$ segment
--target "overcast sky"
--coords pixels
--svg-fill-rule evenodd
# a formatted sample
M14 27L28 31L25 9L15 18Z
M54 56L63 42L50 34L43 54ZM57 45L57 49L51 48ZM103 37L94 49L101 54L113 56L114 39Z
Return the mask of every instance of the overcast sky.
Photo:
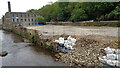
M11 5L11 11L14 12L25 12L30 9L38 9L47 4L49 4L49 2L55 2L58 0L0 0L0 19L2 16L3 15L8 11L8 6L7 2L10 1Z

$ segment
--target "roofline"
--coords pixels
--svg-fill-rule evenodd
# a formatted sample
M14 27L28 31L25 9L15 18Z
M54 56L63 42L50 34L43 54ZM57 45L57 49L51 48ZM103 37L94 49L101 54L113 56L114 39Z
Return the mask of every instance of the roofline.
M13 13L22 14L36 14L41 15L37 13L25 12L6 12L5 14L9 13Z

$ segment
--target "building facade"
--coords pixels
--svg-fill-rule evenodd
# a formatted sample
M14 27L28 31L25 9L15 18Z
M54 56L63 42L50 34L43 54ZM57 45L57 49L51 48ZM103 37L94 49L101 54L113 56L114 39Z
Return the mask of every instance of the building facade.
M21 26L34 25L39 23L36 21L36 17L40 15L38 14L26 12L11 12L10 2L8 2L8 12L6 12L2 19L3 21L3 27L5 27L5 26L9 28L14 27Z

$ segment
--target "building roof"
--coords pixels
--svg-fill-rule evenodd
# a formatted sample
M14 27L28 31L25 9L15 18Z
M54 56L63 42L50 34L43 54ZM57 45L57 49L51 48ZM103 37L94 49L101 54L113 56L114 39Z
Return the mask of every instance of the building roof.
M38 13L34 13L26 12L6 12L7 15L7 13L14 14L35 14L40 15Z

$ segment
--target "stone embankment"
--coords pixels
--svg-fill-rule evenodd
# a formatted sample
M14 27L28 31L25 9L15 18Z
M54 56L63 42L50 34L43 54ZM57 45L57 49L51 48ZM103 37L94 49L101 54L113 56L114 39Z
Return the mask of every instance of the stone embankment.
M70 35L52 35L42 34L42 33L40 34L38 30L22 28L15 28L11 30L13 32L20 35L29 40L31 41L29 42L35 43L37 45L49 50L50 51L54 53L56 57L56 61L63 61L65 63L69 64L71 66L103 66L101 62L99 61L98 57L100 56L104 56L105 54L104 48L108 47L108 46L112 48L119 49L120 49L120 46L118 44L119 42L117 37L106 36L96 35L79 36L71 35L72 37L77 39L76 43L75 43L76 45L74 46L74 50L72 50L68 53L62 53L58 50L57 49L57 43L55 43L55 40L59 38L59 37L63 37L66 38Z

